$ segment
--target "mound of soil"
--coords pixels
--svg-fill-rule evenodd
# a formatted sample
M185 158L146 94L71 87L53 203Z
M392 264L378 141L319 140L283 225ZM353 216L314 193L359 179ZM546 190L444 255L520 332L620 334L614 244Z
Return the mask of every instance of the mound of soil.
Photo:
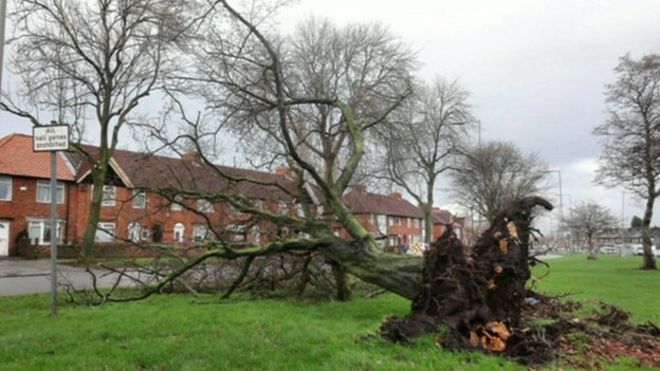
M447 348L477 350L504 356L526 365L544 364L560 358L575 367L597 367L598 362L620 356L631 356L644 365L659 365L660 337L656 325L633 326L629 321L630 315L616 307L604 304L599 312L588 318L577 319L574 312L582 307L579 302L563 301L527 290L525 286L531 275L530 266L537 260L529 257L529 243L536 232L531 226L534 208L539 205L549 210L553 207L543 198L531 197L520 200L499 214L473 247L465 247L450 228L436 241L425 255L422 287L413 301L410 314L402 318L388 317L380 327L380 335L394 342L407 344L422 334L439 333L440 344Z

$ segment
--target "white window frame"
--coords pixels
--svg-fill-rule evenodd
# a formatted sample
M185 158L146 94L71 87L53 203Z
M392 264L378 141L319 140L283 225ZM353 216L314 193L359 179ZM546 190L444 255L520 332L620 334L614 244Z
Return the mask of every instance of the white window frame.
M127 226L127 239L132 242L139 242L142 238L142 232L143 228L139 222L133 221L134 222L130 222Z
M287 203L283 201L280 201L278 204L278 214L284 215L288 215L290 210L289 211L289 207Z
M50 243L50 241L44 241L45 237L46 227L50 227L50 219L38 218L27 218L27 224L28 236L31 242L35 240L37 241L37 245L46 245ZM66 222L60 219L57 222L57 230L56 232L59 243L62 243L62 236ZM36 236L30 236L30 228L36 224L39 228L39 235L34 238Z
M209 229L207 225L203 224L193 224L192 231L192 237L193 241L198 242L208 240L209 234ZM203 236L199 233L203 231Z
M173 228L173 238L174 242L184 242L185 238L185 225L180 222L176 222ZM177 232L181 232L179 238L177 238Z
M145 209L147 201L147 195L144 191L134 190L133 189L132 205L134 209ZM143 200L142 201L141 203L135 202L139 200Z
M116 231L116 223L112 222L99 222L97 225L97 229L94 238L95 242L104 243L110 243L114 242ZM109 236L104 238L100 238L101 234ZM107 230L112 230L112 233L107 232Z
M8 186L7 198L0 198L0 201L11 201L12 199L13 178L10 176L0 176L0 183L5 184Z
M213 204L212 202L206 199L200 198L201 199L197 199L197 203L196 208L198 212L205 213L214 213L214 209Z
M183 199L184 198L179 195L176 195L170 205L170 206L171 211L182 211L183 209L183 204L182 206Z
M105 207L106 206L115 206L116 204L117 192L117 187L113 185L104 185L103 188L102 195L101 206ZM110 190L113 190L112 199L104 197L106 196L106 192ZM93 184L91 188L92 192L90 194L90 198L94 197L93 196Z
M46 180L37 180L36 189L36 203L51 203L51 196L50 181ZM65 184L61 182L56 182L56 190L57 204L64 204L66 191ZM41 188L47 188L47 195L46 199L40 199L39 196L40 194L39 189ZM61 200L60 197L60 189L61 191Z
M386 215L382 215L382 214L376 216L376 224L378 228L379 231L383 233L386 232L387 228L387 219L388 219Z
M226 231L229 235L229 237L230 241L237 242L243 242L247 241L247 237L244 226L239 224L228 224L226 227Z

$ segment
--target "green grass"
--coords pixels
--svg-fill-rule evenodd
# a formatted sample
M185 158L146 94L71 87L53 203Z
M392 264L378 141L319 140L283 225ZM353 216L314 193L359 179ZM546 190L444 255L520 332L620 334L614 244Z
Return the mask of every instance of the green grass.
M440 349L431 337L421 339L411 346L394 345L373 337L386 315L402 315L408 311L410 303L393 295L384 295L372 300L359 299L349 303L320 302L316 303L283 300L233 301L221 304L212 295L195 300L207 303L193 303L193 297L185 295L157 296L141 302L105 305L100 307L62 306L58 318L48 318L48 296L35 295L0 299L0 370L48 369L261 369L314 370L356 369L365 370L434 369L479 370L525 369L520 366L497 357L490 357L480 353L452 352ZM657 294L660 275L656 272L637 272L638 259L602 258L595 262L588 262L582 257L569 257L551 261L553 272L541 282L541 287L555 293L571 290L583 292L582 297L596 297L616 303L633 312L636 320L654 319L660 303ZM615 364L614 368L626 369L630 366L623 361Z
M57 319L48 318L47 296L33 296L0 300L2 320L0 324L0 369L162 369L390 369L516 369L520 367L501 359L476 353L453 353L439 350L431 338L422 339L413 346L397 346L378 339L366 339L366 335L374 334L383 318L390 314L404 314L408 308L407 302L392 295L386 295L374 300L359 300L349 303L307 303L272 300L230 302L226 304L192 304L190 296L172 295L135 303L107 305L95 308L65 306Z
M575 293L568 298L574 300L585 300L595 305L601 300L617 305L632 313L632 320L639 323L651 320L656 323L660 323L660 271L645 271L638 269L642 264L642 257L622 257L611 255L600 255L597 260L587 260L584 255L572 255L560 259L547 261L550 265L549 274L537 284L537 289L550 294ZM543 266L537 266L533 272L534 276L539 277L545 274L549 270Z

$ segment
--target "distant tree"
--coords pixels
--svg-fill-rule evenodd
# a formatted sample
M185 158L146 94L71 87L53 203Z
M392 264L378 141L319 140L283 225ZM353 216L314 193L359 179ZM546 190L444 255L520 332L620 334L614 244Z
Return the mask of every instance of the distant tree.
M570 217L565 218L562 222L563 226L579 237L583 237L587 240L589 253L587 259L596 259L596 250L594 244L594 238L608 229L616 227L616 219L608 208L593 202L582 202L571 208Z
M630 227L634 229L639 229L642 227L643 223L642 219L639 217L635 215L636 216L633 216L631 220Z
M616 81L606 86L607 105L609 113L607 120L595 129L594 133L602 138L603 147L600 155L596 181L604 185L614 187L623 186L640 198L647 201L641 227L644 249L644 269L658 269L652 251L652 242L650 234L650 228L655 200L660 194L660 55L652 54L635 61L628 55L621 57L619 63L615 69Z
M81 140L85 131L84 122L94 122L98 127L98 153L90 153L76 142L73 147L89 162L94 186L88 221L83 240L83 254L90 257L100 212L103 188L109 169L109 162L121 136L122 130L136 114L137 108L157 87L162 76L174 66L170 48L184 29L180 16L184 2L177 0L110 0L88 1L61 0L57 1L26 0L18 2L11 16L14 27L12 70L21 80L15 95L3 94L0 109L28 119L35 127L52 121L71 126L77 140Z
M430 243L432 236L432 211L434 200L434 189L440 175L455 166L459 148L463 147L467 133L467 129L475 120L471 112L468 92L455 81L447 81L437 77L433 84L417 83L414 94L392 113L379 132L386 149L385 164L388 178L397 185L405 189L420 205L424 213L425 242Z
M498 211L504 209L514 200L540 193L546 188L544 181L548 172L546 164L535 154L523 154L514 144L501 142L490 142L472 148L463 157L462 163L458 164L459 170L452 175L452 188L457 200L467 207L472 209L492 223Z

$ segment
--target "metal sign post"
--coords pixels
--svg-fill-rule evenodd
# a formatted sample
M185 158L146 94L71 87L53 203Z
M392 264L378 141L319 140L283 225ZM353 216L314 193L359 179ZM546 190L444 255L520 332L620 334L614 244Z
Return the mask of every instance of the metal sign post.
M51 316L57 316L57 245L58 241L57 210L57 151L65 150L69 150L69 127L64 125L33 127L33 150L36 152L50 152L50 164L51 168L50 191L51 204L50 221L51 259Z

